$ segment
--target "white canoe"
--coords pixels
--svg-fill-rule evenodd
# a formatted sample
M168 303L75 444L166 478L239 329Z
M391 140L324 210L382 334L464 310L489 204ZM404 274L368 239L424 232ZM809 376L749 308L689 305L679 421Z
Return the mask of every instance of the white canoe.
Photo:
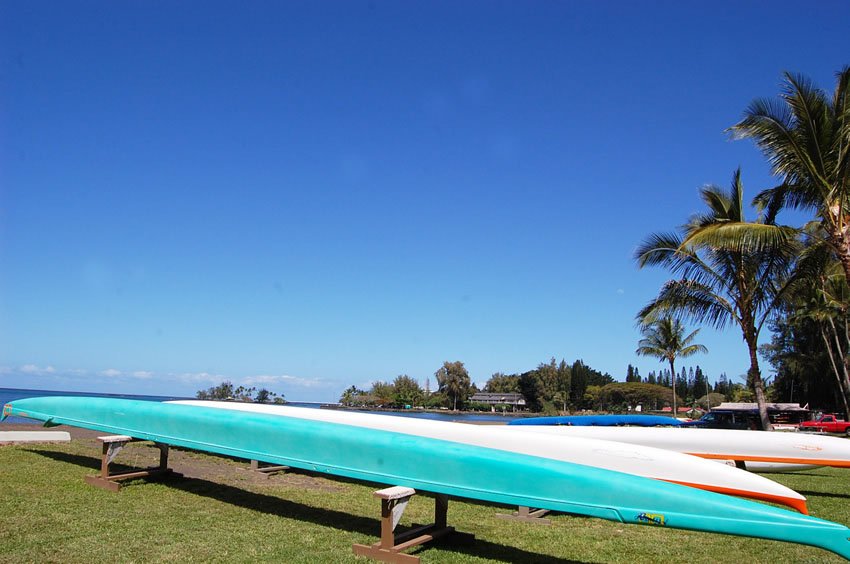
M786 465L850 467L850 440L843 438L801 433L762 432L758 431L714 429L613 427L523 426L506 426L510 428L522 428L520 432L615 441L670 450L710 459L743 461L755 470L760 466L765 470L780 470Z
M613 441L564 436L564 440L553 441L548 437L507 426L482 426L406 417L260 404L191 400L179 400L172 403L284 416L408 434L501 450L600 468L679 484L720 493L735 495L779 503L807 514L805 497L782 485L757 475L732 467L714 463L671 451Z

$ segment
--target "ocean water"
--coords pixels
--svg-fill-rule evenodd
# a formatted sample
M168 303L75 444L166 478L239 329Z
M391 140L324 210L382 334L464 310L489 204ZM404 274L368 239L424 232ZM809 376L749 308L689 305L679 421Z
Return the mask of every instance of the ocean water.
M120 394L108 394L88 392L78 392L24 389L0 388L0 406L11 401L32 397L59 396L84 396L105 397L123 399L129 399L149 401L163 401L181 399L195 399L178 396L164 396L142 395ZM32 420L16 417L8 417L3 423L25 423L32 424L37 422Z
M140 400L157 402L182 399L196 399L192 397L178 396L166 396L119 394L109 394L89 392L77 392L4 388L0 388L0 407L10 401L32 397L57 396L85 396ZM512 416L472 413L444 413L426 412L418 410L409 410L407 411L366 411L370 413L392 416L399 416L435 420L452 421L508 422ZM309 402L287 402L286 406L310 408L319 408L325 404ZM34 424L33 420L16 417L8 417L3 423L18 424Z

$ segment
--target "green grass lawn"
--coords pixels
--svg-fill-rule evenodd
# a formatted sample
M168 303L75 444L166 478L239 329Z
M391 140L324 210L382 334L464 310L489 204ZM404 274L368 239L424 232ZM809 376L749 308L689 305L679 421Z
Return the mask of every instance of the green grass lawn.
M266 480L244 470L246 462L180 450L172 453L175 468L187 475L158 482L136 480L116 494L87 485L82 479L99 469L99 448L90 437L64 444L0 446L0 554L5 562L124 562L188 561L368 562L352 554L351 543L369 544L378 541L380 504L372 495L377 486L295 473L278 475ZM819 549L786 543L615 523L596 519L554 515L551 527L499 520L495 514L512 509L454 500L449 504L449 525L477 536L470 544L446 542L412 551L426 562L737 562L838 562L842 559ZM845 524L849 524L850 470L823 469L801 473L774 475L775 479L807 496L811 515ZM401 526L431 522L434 502L425 495L414 496L401 521ZM144 443L127 446L117 461L142 466L155 463L157 451Z

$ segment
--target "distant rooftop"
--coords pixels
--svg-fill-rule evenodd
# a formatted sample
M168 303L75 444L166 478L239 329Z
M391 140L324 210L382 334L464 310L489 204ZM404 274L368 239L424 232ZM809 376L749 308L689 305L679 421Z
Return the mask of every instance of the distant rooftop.
M525 405L526 401L523 395L519 393L495 393L479 392L470 397L470 401L481 403L496 404L519 405Z
M731 402L724 402L719 405L712 408L712 411L756 411L758 407L757 403ZM809 411L808 407L803 407L795 403L767 403L766 406L769 411Z

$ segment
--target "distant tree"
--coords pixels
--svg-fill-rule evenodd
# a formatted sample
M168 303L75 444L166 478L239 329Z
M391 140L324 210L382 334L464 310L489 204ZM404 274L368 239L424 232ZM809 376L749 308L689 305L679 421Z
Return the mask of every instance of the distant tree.
M687 400L688 395L689 391L688 382L688 376L687 369L683 366L680 373L677 377L676 386L676 392L677 396Z
M558 366L557 373L557 381L556 392L552 400L561 405L563 411L567 412L567 405L570 399L571 384L572 374L570 366L562 359Z
M234 390L234 400L242 402L252 402L256 388L254 387L246 387L241 385Z
M217 400L222 401L235 399L235 391L232 382L228 381L224 381L220 384L209 388L205 390L201 390L196 393L197 399L206 400Z
M394 394L394 402L396 406L401 407L408 405L414 406L420 404L424 395L423 391L416 380L407 375L398 375L392 383Z
M660 405L670 401L672 391L659 385L634 382L621 383L617 382L600 387L597 397L596 409L605 410L620 410L635 409L639 404L649 409L656 409Z
M688 368L686 385L687 383L687 391L686 396L689 400L695 397L694 390L694 382L695 376L694 369L692 366Z
M750 403L755 400L755 395L752 390L740 383L732 383L730 389L729 400L733 402Z
M556 360L553 356L548 363L540 363L536 369L541 385L541 403L551 402L558 389L558 368Z
M586 387L580 404L584 407L593 408L597 407L599 403L599 398L603 386L591 384Z
M435 409L451 405L451 399L443 393L438 391L427 395L423 399L423 407L430 409Z
M617 381L611 375L607 373L603 373L590 367L586 367L588 371L588 375L587 377L589 386L590 385L604 386L611 383L615 383Z
M693 342L699 330L698 329L685 336L685 328L678 319L670 317L663 317L644 324L641 328L642 338L636 351L638 355L655 357L662 361L667 361L670 366L670 373L675 376L675 359L682 357L687 357L700 352L707 352L706 346ZM673 384L672 405L674 417L677 413L676 394L677 386Z
M258 391L255 387L249 387L241 386L235 387L231 381L223 381L221 384L196 392L196 397L203 400L232 401L266 403L273 400L277 403L284 403L283 397L278 398L276 394L263 388Z
M553 357L547 362L541 363L533 370L527 372L515 378L518 387L515 391L521 393L525 399L528 410L555 414L560 409L567 411L567 404L571 402L572 370L563 359L559 362Z
M580 360L576 360L571 367L571 376L570 400L574 407L582 407L584 403L584 396L588 385L589 373L588 367Z
M694 375L693 386L693 397L698 398L704 396L709 393L710 393L711 389L707 378L704 374L701 368L697 365Z
M532 411L537 412L542 412L545 400L544 395L544 385L539 373L536 369L524 373L519 376L519 390L525 399L527 408Z
M492 375L485 385L484 390L485 392L494 393L519 393L519 375L508 375L498 372Z
M395 392L393 385L389 383L380 381L377 381L372 384L369 394L379 406L388 406L392 405Z
M717 407L718 405L726 400L725 396L721 394L712 392L708 394L704 395L696 400L696 404L700 407L704 409L709 409L713 407Z
M439 387L439 391L451 399L453 410L457 410L458 402L462 406L468 398L471 385L471 381L467 370L462 361L457 361L453 362L445 361L442 367L437 370L435 374Z
M725 373L720 374L718 380L715 384L714 388L714 392L720 394L724 396L725 400L731 399L731 390L729 381Z
M362 398L367 395L366 391L357 388L357 387L353 385L344 391L339 400L339 403L346 406L362 405Z

